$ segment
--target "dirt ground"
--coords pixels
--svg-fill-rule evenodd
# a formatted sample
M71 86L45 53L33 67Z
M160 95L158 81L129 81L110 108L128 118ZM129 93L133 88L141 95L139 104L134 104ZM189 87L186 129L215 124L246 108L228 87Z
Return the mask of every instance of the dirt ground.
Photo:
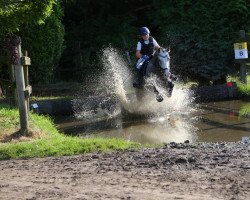
M250 199L250 144L236 143L230 143L208 144L203 143L197 144L181 144L171 143L159 149L150 149L132 150L121 152L88 154L75 156L9 160L0 161L0 199L103 199L134 199L139 200L178 199L198 200L210 199L245 200Z

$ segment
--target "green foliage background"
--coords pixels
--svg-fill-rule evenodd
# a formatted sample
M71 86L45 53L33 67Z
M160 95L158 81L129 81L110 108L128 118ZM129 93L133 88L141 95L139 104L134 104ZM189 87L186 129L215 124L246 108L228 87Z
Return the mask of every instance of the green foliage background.
M39 24L44 23L44 21L51 13L53 9L53 5L57 3L57 0L23 0L0 0L0 36L2 37L6 35L6 34L13 33L19 31L19 28L24 24L36 23Z
M23 49L27 49L32 60L31 73L31 79L33 83L49 83L62 80L82 82L88 75L102 72L102 66L100 60L100 54L103 47L110 45L124 52L125 46L122 38L126 39L128 48L132 52L131 57L133 57L138 37L138 26L148 26L152 34L163 47L171 46L172 70L185 79L196 80L203 84L224 82L227 75L237 73L238 69L234 63L233 43L239 38L239 30L243 29L250 34L250 5L249 0L220 0L216 1L210 0L199 1L191 0L115 0L60 0L46 0L42 1L34 0L10 0L6 1L0 0L0 43L10 33L21 35ZM6 64L6 53L1 46L0 67L1 76L6 76L3 69Z
M53 83L55 79L55 70L58 65L64 46L63 44L64 40L64 27L61 21L62 14L61 7L58 5L54 7L54 12L45 20L43 24L39 25L35 24L31 24L20 28L20 35L22 39L22 49L28 51L29 55L32 59L32 64L30 68L30 78L31 82L40 83Z
M29 69L31 83L49 83L55 81L55 69L60 59L63 50L64 32L64 27L62 23L63 12L59 1L55 0L32 0L34 1L25 0L21 1L17 0L11 0L7 1L0 1L0 26L1 46L0 50L3 56L0 59L0 71L1 72L0 78L8 79L6 74L10 74L8 64L6 57L7 54L4 42L6 38L13 34L21 36L22 44L22 51L27 50L29 55L31 58L32 65Z
M239 39L239 30L245 30L249 34L249 2L242 0L237 1L233 0L221 0L215 1L211 0L199 1L190 0L180 1L174 1L154 0L154 8L150 15L153 20L153 23L159 27L160 31L161 39L165 40L172 48L172 58L175 73L183 75L200 82L218 81L235 72L234 59L233 44L238 37Z
M137 27L132 25L136 20L136 16L130 11L134 9L135 3L131 0L127 1L105 0L99 1L87 0L83 1L77 0L76 1L64 2L65 12L64 22L66 33L65 41L66 45L65 51L61 60L60 67L58 70L58 74L60 75L61 79L82 81L86 76L88 74L95 74L102 71L102 67L100 59L102 47L111 45L116 48L124 49L124 45L122 40L122 36L126 37L129 46L134 45L135 39L137 32Z

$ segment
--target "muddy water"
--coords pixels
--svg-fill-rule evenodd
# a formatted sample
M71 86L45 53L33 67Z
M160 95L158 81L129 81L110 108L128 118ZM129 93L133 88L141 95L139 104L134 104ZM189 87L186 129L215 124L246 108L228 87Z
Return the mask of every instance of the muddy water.
M198 141L207 141L211 142L224 141L239 141L243 137L250 137L250 118L239 117L239 112L245 104L250 106L250 102L236 101L228 101L224 102L220 102L204 104L200 106L199 116L200 118L195 125L198 129Z
M77 135L81 137L115 137L138 142L155 144L167 142L183 142L186 140L193 142L209 142L232 141L238 141L242 139L242 137L250 137L250 118L239 117L239 110L245 105L250 103L242 101L235 101L213 102L199 105L195 112L187 115L184 113L172 113L162 116L153 116L131 115L130 114L122 115L109 119L105 118L101 118L93 122L93 120L83 120L85 119L77 120L73 117L63 118L56 118L55 121L59 129L67 134Z
M244 136L250 137L250 119L239 117L239 110L249 102L237 101L231 101L211 103L197 105L193 103L192 92L182 88L181 84L176 83L171 98L167 98L165 86L159 84L157 77L153 76L147 77L144 90L142 91L143 95L139 95L141 92L132 87L133 75L131 68L125 61L118 50L108 47L103 50L102 58L104 69L96 84L87 84L95 87L93 96L102 96L102 92L113 95L120 100L115 103L109 99L105 98L98 102L96 102L90 98L88 99L84 98L84 92L80 92L78 97L74 102L74 117L66 119L54 119L60 129L67 134L77 135L80 137L116 137L138 142L155 144L173 142L184 142L186 139L192 142L201 141L213 142L220 141L239 141ZM165 97L163 102L157 103L154 96L150 90L153 86Z

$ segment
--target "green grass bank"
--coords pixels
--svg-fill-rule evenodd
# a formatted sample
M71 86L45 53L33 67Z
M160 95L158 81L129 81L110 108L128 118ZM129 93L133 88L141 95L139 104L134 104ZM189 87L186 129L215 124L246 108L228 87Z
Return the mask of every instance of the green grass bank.
M250 75L247 75L247 84L243 84L240 80L239 77L234 77L232 76L228 77L227 81L233 81L237 83L237 87L239 91L240 94L244 97L245 97L249 98L250 96Z
M31 130L29 136L21 136L18 134L19 126L19 113L17 109L13 108L9 108L5 104L0 104L0 160L6 159L17 158L43 157L52 156L58 156L75 155L84 153L95 152L106 152L114 150L123 150L131 148L139 148L140 144L119 139L94 138L88 139L83 139L78 137L66 136L58 131L50 118L45 116L40 116L31 112L30 117L30 128Z

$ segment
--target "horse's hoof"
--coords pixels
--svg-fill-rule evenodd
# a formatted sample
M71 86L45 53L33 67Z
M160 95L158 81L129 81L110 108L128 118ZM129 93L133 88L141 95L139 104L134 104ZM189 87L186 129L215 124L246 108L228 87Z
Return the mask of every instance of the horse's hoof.
M172 81L177 81L178 79L178 77L174 76L173 75Z
M169 88L167 94L168 97L170 98L172 96L173 88Z
M177 81L178 79L178 77L172 74L170 76L171 81Z
M159 93L156 97L156 99L158 102L162 102L164 99Z

